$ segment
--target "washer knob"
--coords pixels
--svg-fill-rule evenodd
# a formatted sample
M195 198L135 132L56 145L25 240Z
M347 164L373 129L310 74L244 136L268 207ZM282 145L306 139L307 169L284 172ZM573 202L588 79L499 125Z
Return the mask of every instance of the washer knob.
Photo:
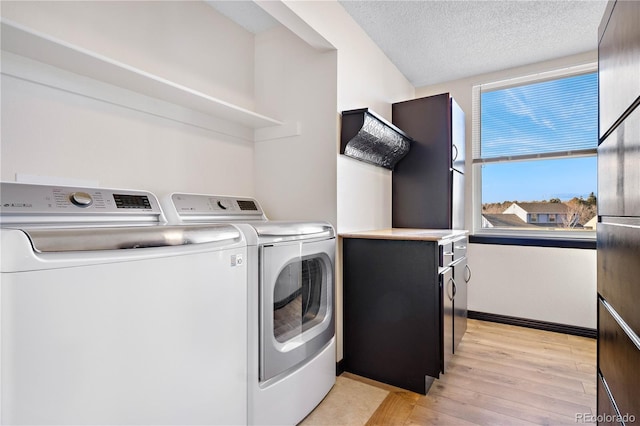
M74 192L70 194L69 198L72 203L77 206L82 207L86 207L90 206L93 202L91 195L85 192Z

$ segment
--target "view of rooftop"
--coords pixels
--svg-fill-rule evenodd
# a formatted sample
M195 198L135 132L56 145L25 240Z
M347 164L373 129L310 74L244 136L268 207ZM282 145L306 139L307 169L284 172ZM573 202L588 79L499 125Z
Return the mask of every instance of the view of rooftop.
M596 215L596 195L592 192L588 198L575 197L568 201L564 202L557 198L552 200L522 202L518 201L507 201L499 203L485 203L482 207L482 228L555 228L578 229L593 229L592 220Z

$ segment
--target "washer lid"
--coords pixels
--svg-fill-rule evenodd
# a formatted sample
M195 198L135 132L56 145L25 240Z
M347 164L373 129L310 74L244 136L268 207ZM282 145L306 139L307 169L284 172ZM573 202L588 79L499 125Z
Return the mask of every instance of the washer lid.
M299 221L295 222L289 221L268 221L264 222L253 222L249 224L254 227L259 237L270 237L291 238L296 239L322 237L330 238L335 236L334 230L330 223L326 222L307 222Z
M35 251L40 253L47 252L58 252L133 249L155 247L177 246L208 243L221 243L237 242L243 239L238 229L231 225L221 224L219 225L195 226L165 226L131 227L74 228L43 228L21 229L29 238Z

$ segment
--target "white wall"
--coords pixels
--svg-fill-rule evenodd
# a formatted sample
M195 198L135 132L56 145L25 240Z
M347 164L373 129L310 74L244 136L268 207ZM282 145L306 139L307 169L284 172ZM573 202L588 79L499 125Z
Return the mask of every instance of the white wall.
M2 82L1 177L3 181L14 181L16 173L99 182L100 186L149 190L159 195L173 191L253 194L253 173L250 165L246 174L236 174L253 161L253 143L224 139L205 130L54 89L4 76Z
M414 88L349 15L337 1L285 1L287 5L306 22L337 49L337 107L336 116L339 121L341 111L367 107L391 121L391 103L413 98ZM391 172L386 169L338 155L337 164L337 223L339 232L383 228L391 226ZM336 152L339 152L339 123L336 136L337 140Z
M596 250L588 250L477 244L471 244L469 250L469 265L474 274L469 288L469 310L491 313L592 328L596 328ZM471 171L472 151L471 147L472 85L498 81L597 61L596 51L565 58L440 84L416 89L416 97L423 97L445 92L450 92L465 112L467 133L467 170ZM466 179L465 213L467 228L472 229L472 179Z
M11 182L17 173L96 181L105 186L147 189L160 195L173 191L254 195L253 143L230 137L197 127L7 76L2 77L2 140L1 179ZM2 16L13 21L209 94L246 107L253 107L254 36L204 4L197 2L2 2ZM33 66L68 83L91 88L97 92L110 92L118 89L68 73L49 72L46 67ZM143 97L130 92L125 97L136 103ZM233 49L227 48L230 40L235 44ZM3 60L9 56L3 52Z
M101 2L77 1L2 1L1 16L79 46L83 47L130 65L252 110L254 77L253 56L253 35L245 30L201 1L105 1Z
M468 254L472 277L468 290L469 310L551 322L596 329L596 250L474 244L470 244Z
M256 36L255 74L256 106L270 116L285 117L288 122L300 123L301 135L255 143L255 161L256 195L261 202L269 218L283 220L326 220L336 226L336 163L335 156L336 50L317 51L284 27L279 27Z

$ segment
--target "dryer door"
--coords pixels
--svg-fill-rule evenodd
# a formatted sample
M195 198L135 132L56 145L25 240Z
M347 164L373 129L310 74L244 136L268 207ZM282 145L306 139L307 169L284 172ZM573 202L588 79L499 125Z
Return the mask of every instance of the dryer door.
M260 300L261 305L260 342L260 381L266 381L305 362L325 347L335 334L333 301L334 279L335 238L312 242L298 242L265 246L261 247Z

